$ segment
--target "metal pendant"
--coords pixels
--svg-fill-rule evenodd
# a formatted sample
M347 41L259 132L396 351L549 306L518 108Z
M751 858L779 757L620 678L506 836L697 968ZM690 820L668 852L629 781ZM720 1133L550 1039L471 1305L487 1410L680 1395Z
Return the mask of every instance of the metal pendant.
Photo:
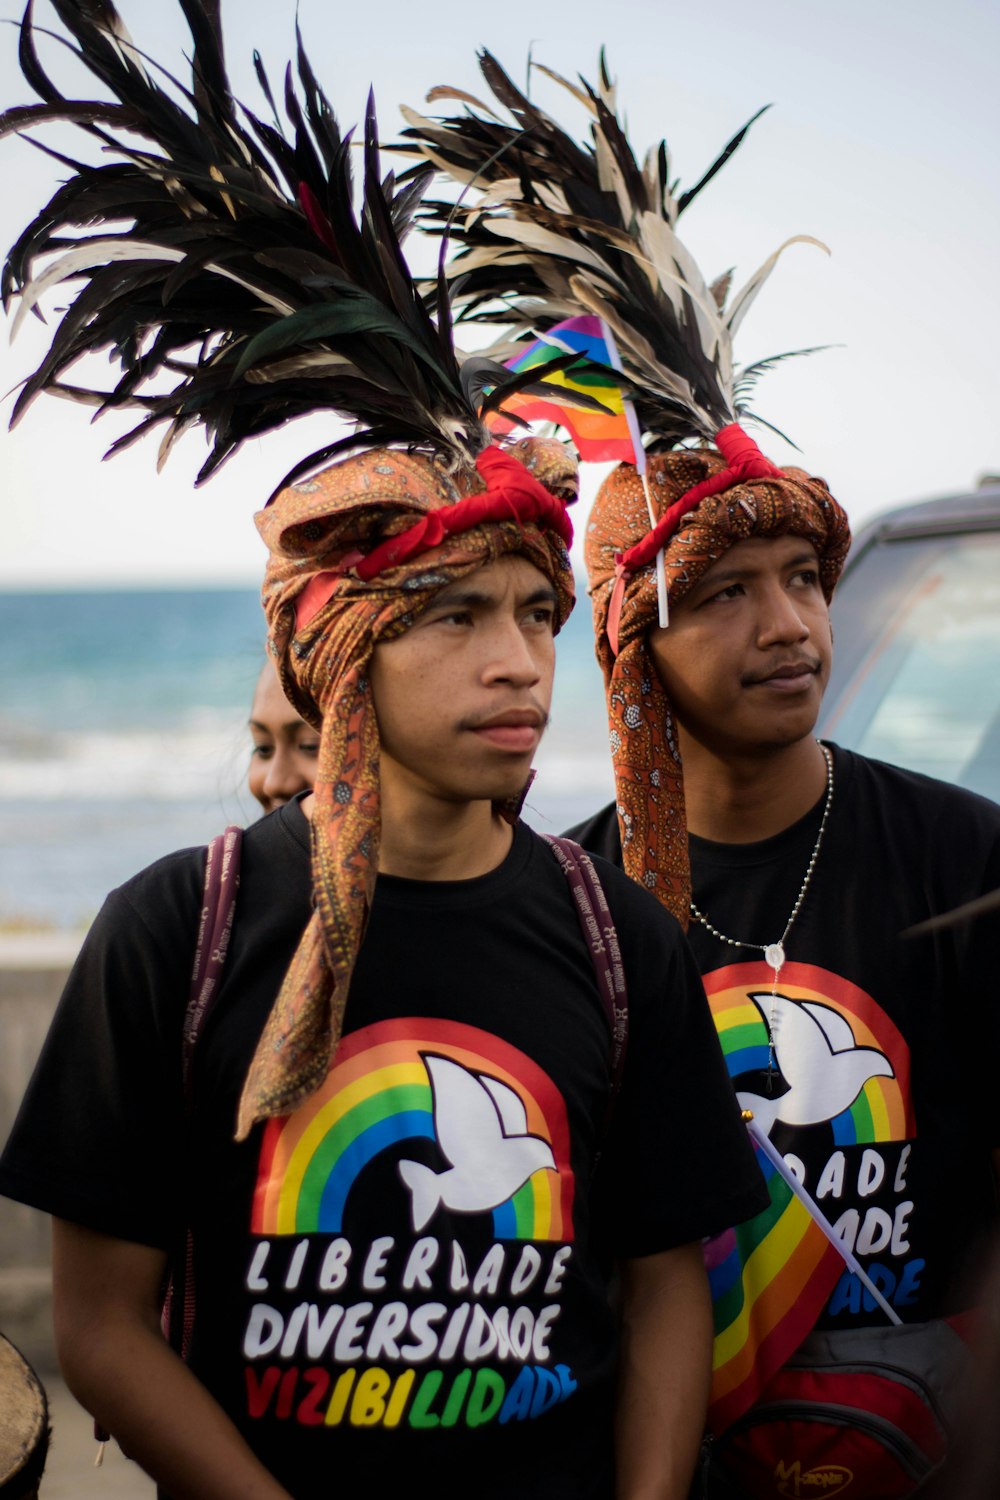
M785 964L786 958L782 942L778 942L766 946L764 950L764 957L765 961L777 975Z

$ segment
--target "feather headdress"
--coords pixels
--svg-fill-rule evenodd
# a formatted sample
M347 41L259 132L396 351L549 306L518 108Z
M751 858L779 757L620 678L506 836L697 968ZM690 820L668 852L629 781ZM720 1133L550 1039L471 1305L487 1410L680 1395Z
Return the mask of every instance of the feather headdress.
M58 122L73 124L101 153L93 164L41 146L73 173L13 245L2 276L3 305L19 300L13 330L54 288L80 286L55 328L48 353L20 390L11 421L16 422L40 392L52 392L99 408L139 410L141 420L109 449L115 452L159 428L161 465L181 433L201 425L211 445L198 482L208 479L243 442L313 410L337 411L362 429L303 457L283 482L355 447L400 444L442 452L454 462L467 462L492 441L481 417L513 391L539 382L539 373L513 375L489 357L462 359L453 346L450 307L442 277L433 317L406 267L402 244L433 171L419 171L403 184L381 169L374 101L370 95L364 123L360 211L354 208L352 132L342 133L298 36L297 83L289 67L282 91L287 128L259 56L254 63L270 119L262 119L233 97L214 15L204 0L178 0L194 41L191 88L142 55L109 0L52 0L71 49L111 98L66 98L41 64L31 0L21 25L20 67L40 101L0 114L0 136ZM104 386L73 379L73 366L93 352L108 355L120 374Z
M511 325L514 339L584 313L600 317L616 345L622 368L622 388L635 404L641 428L651 444L670 447L691 439L713 439L720 429L744 417L761 422L746 406L757 376L788 355L777 355L738 371L733 364L732 339L782 252L792 243L821 243L801 234L783 243L731 299L731 271L708 284L677 232L677 220L738 147L761 110L734 137L693 187L683 192L673 178L665 141L650 151L640 167L615 112L615 93L602 56L597 86L572 84L546 68L539 68L584 107L590 118L590 140L581 144L515 86L493 56L484 51L479 64L497 102L509 112L513 123L465 92L439 86L428 95L428 101L459 99L466 107L460 114L432 119L405 108L407 142L425 159L462 185L470 202L432 204L425 212L426 228L448 232L461 245L449 268L461 317Z
M42 101L0 117L0 134L55 122L70 123L102 149L99 166L55 154L73 173L10 251L3 290L26 317L51 288L83 282L57 326L49 351L19 396L15 418L44 390L107 408L139 409L140 421L111 451L163 426L162 457L187 428L203 426L212 446L200 478L208 478L242 441L309 411L328 409L359 426L303 459L257 522L270 553L263 592L270 641L287 694L321 731L312 816L313 911L263 1031L242 1096L238 1126L242 1138L258 1120L289 1112L322 1083L335 1052L378 868L380 832L380 741L369 665L376 645L404 631L443 587L513 553L527 557L553 584L558 625L573 606L567 505L575 492L575 463L560 444L525 443L505 453L495 446L483 417L515 389L545 386L536 369L514 374L486 357L461 358L454 349L446 282L440 277L435 317L410 275L401 244L432 172L420 172L404 185L382 174L374 106L369 98L364 130L360 210L354 206L350 133L342 134L299 41L296 84L289 69L284 88L285 133L263 65L256 70L272 119L263 121L233 98L208 0L179 0L195 42L191 90L139 54L109 0L52 0L75 53L111 96L110 102L64 98L40 65L30 2L21 30L21 67ZM121 376L108 389L72 379L72 366L94 352L109 353ZM504 816L516 817L517 790L502 781L493 805ZM289 480L358 448L367 448L293 485Z

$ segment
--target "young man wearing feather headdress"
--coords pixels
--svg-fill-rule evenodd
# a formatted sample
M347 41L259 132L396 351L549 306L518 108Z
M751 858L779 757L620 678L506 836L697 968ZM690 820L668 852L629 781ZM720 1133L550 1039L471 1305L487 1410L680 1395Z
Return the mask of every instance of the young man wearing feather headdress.
M287 687L302 712L324 724L315 799L293 801L246 833L236 914L220 991L195 1053L187 1121L178 1062L183 1003L201 899L203 852L188 850L154 866L110 897L79 959L0 1171L0 1189L54 1213L56 1324L63 1370L76 1394L171 1496L326 1496L331 1482L388 1492L416 1474L438 1495L683 1496L696 1455L706 1393L711 1323L698 1239L757 1203L758 1188L694 971L675 928L653 900L608 867L600 872L622 948L630 1035L620 1094L607 1127L609 1036L570 889L550 849L511 814L547 719L556 627L571 604L563 539L542 523L481 522L365 583L340 563L394 522L438 514L450 486L426 462L378 449L283 494L261 518L273 554L264 596ZM157 1321L166 1258L186 1223L193 1236L195 1322L187 1367L166 1344ZM615 1402L615 1333L604 1280L609 1255L622 1261L624 1346ZM660 1059L675 1046L687 1059L676 1088L660 1087ZM671 1144L696 1121L698 1146L678 1155ZM612 1407L619 1437L618 1490L612 1476ZM373 482L391 493L379 506L370 497ZM557 483L535 452L535 473Z
M87 226L126 188L139 206L131 234L56 262L52 275L88 276L27 396L56 385L88 336L98 346L112 334L125 371L108 403L137 397L147 420L205 421L216 443L211 461L317 396L367 429L331 449L368 448L283 489L258 519L270 555L263 593L272 649L289 700L321 733L315 788L246 831L235 906L214 900L202 850L173 854L113 893L87 938L0 1168L0 1191L54 1214L55 1311L59 1350L71 1388L174 1500L305 1500L416 1487L440 1497L682 1500L696 1456L707 1388L711 1319L699 1238L758 1206L761 1193L695 971L676 926L652 898L608 866L587 895L592 868L580 854L548 847L517 816L549 707L555 635L573 603L567 514L576 472L560 445L492 446L442 324L434 326L416 295L396 239L419 196L381 178L373 112L368 117L362 222L345 194L346 148L302 58L309 119L298 118L294 151L268 127L239 125L212 33L194 0L184 0L197 45L199 127L148 83L109 6L59 9L85 60L129 107L100 106L102 142L141 119L157 148L73 178L57 201ZM55 208L20 242L13 275L29 305L35 255L65 248ZM186 1363L160 1333L160 1298L170 1267ZM42 82L41 119L85 114ZM621 1262L621 1346L606 1287L613 1260ZM660 1061L673 1047L684 1060L673 1088L662 1089ZM147 397L146 378L181 373L180 384ZM29 19L22 58L39 80ZM319 363L324 383L304 391L301 374ZM199 982L187 1007L193 948ZM275 189L291 173L291 200Z
M630 469L608 480L591 516L587 560L607 684L617 801L571 834L587 847L617 861L672 908L689 904L689 932L740 1103L808 1192L855 1263L851 1270L809 1221L799 1233L773 1233L785 1190L773 1177L772 1209L711 1248L717 1331L711 1422L719 1437L784 1391L784 1364L813 1348L832 1360L862 1359L848 1332L897 1320L921 1325L968 1308L978 1256L997 1214L991 1159L1000 1140L988 1068L1000 1019L990 991L994 955L986 922L943 937L908 930L994 886L1000 878L1000 809L978 797L817 741L813 732L833 653L827 603L846 549L846 524L822 484L796 471L731 483L690 511L663 550L671 619L659 625L654 567L640 563L623 587L615 654L606 634L623 552L649 534L642 487ZM784 1432L753 1457L731 1436L729 1465L751 1495L768 1494L777 1468L799 1462L803 1474L839 1461L836 1444L808 1462ZM663 513L696 482L723 470L724 460L708 452L666 454L649 459L651 486ZM937 1362L957 1359L957 1341Z
M734 1086L757 1140L772 1202L763 1213L708 1245L716 1330L710 1427L725 1464L712 1463L712 1493L758 1497L840 1493L886 1499L911 1493L943 1459L947 1392L962 1345L956 1327L973 1294L977 1252L997 1222L995 1171L1000 1136L992 1071L1000 1042L995 936L985 922L934 934L910 930L1000 884L1000 809L981 798L817 741L813 735L833 650L828 605L850 542L846 516L822 480L771 464L741 429L730 336L778 257L772 257L726 309L727 277L710 289L674 230L680 212L740 142L739 134L692 192L677 196L664 145L639 169L618 123L609 79L571 90L592 112L592 140L581 148L486 56L482 70L516 125L487 110L432 121L411 115L410 138L464 182L477 171L490 193L455 230L464 245L453 266L471 311L509 319L522 306L520 333L548 329L553 340L598 318L634 410L634 458L605 481L588 520L586 551L598 653L606 684L616 801L570 835L618 864L688 926ZM894 1422L878 1427L884 1388L870 1384L876 1362L915 1370ZM833 1384L820 1421L817 1379L793 1371L806 1359L829 1367Z

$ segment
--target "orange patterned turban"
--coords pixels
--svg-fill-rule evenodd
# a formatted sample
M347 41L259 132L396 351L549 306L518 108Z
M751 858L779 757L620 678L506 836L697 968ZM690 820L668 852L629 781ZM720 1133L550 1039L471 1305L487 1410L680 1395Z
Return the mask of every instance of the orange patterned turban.
M689 914L690 882L682 765L670 707L646 645L649 632L659 622L654 542L663 544L668 601L675 605L734 544L749 538L800 534L816 547L822 588L829 602L851 541L847 517L823 481L795 468L779 470L758 455L757 477L741 479L707 495L732 462L732 455L707 449L669 451L647 458L647 479L651 506L659 520L673 507L672 533L649 542L650 516L641 479L632 465L620 465L600 487L588 522L585 552L594 615L597 655L605 678L618 817L626 873L653 891L686 929ZM689 492L697 485L702 495L688 510ZM609 639L609 614L617 651Z
M257 1120L289 1112L323 1082L337 1047L355 958L361 943L377 872L380 838L379 740L367 669L375 644L402 634L442 588L507 554L521 554L549 578L556 590L560 626L573 608L574 588L567 546L573 533L564 506L576 496L576 464L562 444L527 438L504 451L489 447L470 468L450 473L440 461L387 448L361 453L283 491L255 519L270 552L262 595L273 653L286 694L303 717L321 731L312 825L312 866L314 910L267 1022L248 1074L239 1109L236 1138L243 1139Z

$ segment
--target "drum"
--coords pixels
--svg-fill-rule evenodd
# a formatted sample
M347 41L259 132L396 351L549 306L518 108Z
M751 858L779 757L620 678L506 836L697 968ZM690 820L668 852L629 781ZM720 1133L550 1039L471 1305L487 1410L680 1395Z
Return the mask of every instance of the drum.
M43 1386L29 1364L12 1344L0 1334L0 1500L33 1500L37 1496L46 1458L50 1433L47 1400Z

